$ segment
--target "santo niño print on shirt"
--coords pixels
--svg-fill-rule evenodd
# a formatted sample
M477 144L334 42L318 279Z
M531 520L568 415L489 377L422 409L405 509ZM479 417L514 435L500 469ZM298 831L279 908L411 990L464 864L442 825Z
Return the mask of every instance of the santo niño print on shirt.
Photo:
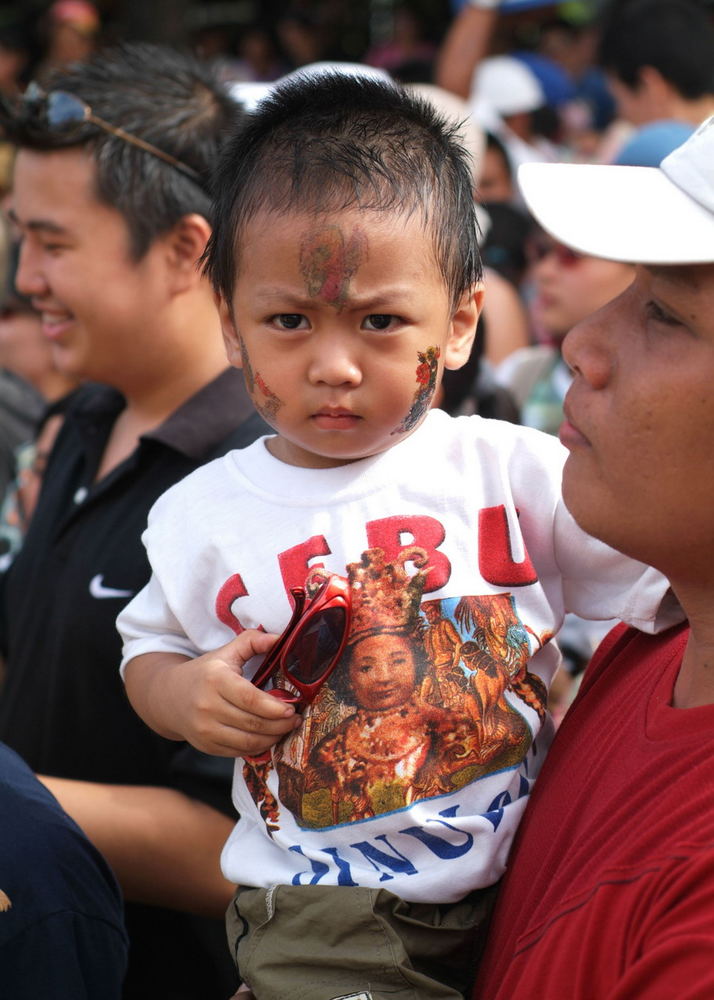
M370 525L370 537L386 543L405 534L430 543L430 549L414 545L387 550L377 545L363 552L360 561L347 566L353 613L347 646L334 673L304 714L303 725L275 748L271 760L244 761L243 778L268 828L279 828L281 802L302 828L325 829L404 809L422 800L448 795L467 784L503 768L518 767L532 744L532 732L522 709L528 704L543 721L547 689L539 677L527 669L532 639L536 650L551 638L550 633L538 636L518 616L516 601L510 592L421 601L424 589L443 587L449 570L447 558L432 545L445 533L434 518L400 518ZM482 567L490 576L507 573L532 583L532 572L508 558L505 511L484 511L482 521L497 526L483 561L493 560L492 568ZM239 583L235 576L222 591L216 606L226 613L225 596ZM281 553L281 565L293 567L297 552ZM273 770L277 773L277 796L268 787ZM505 545L499 555L493 545L500 540Z

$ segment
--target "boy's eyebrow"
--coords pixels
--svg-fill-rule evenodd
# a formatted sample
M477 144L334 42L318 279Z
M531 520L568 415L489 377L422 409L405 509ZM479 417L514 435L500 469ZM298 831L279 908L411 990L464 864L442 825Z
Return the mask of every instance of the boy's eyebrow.
M372 293L361 296L347 295L345 305L357 311L369 310L371 308L376 308L383 305L388 305L395 300L404 299L411 299L413 294L413 290L396 286L392 286Z
M259 286L255 291L255 298L259 300L266 299L280 298L289 299L297 305L302 304L308 304L312 301L311 297L282 286L276 285Z
M392 286L362 296L358 296L348 293L341 304L343 309L347 308L359 311L377 307L396 299L409 299L412 293L408 287ZM291 302L297 308L308 307L321 297L319 296L312 296L275 285L257 289L255 295L258 300L263 299L268 300L277 297L281 297Z

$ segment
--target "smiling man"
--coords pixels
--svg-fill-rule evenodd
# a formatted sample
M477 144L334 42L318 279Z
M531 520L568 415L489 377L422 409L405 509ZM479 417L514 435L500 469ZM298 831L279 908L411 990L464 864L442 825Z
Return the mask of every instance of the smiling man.
M689 622L653 637L620 626L606 639L584 677L579 697L565 717L540 775L514 847L474 997L492 1000L560 1000L691 999L714 995L714 618L714 540L713 501L714 379L714 117L657 168L575 165L530 165L520 175L531 210L553 237L581 252L637 264L634 281L620 296L569 332L562 351L575 376L566 399L561 439L571 452L564 469L563 491L567 506L584 529L633 557L652 564L668 576Z
M120 643L114 624L118 612L149 578L149 567L140 538L150 506L163 491L205 461L251 441L265 429L251 405L240 375L228 367L212 293L197 264L212 229L207 177L225 135L240 111L202 66L168 49L134 44L103 52L101 58L56 75L45 94L32 85L19 105L3 106L3 124L19 148L15 169L12 213L23 242L16 284L38 312L58 370L86 382L69 412L48 464L44 486L24 546L2 582L0 639L8 673L0 702L0 734L36 771L113 866L124 891L132 951L124 997L225 998L235 986L220 918L232 894L217 865L220 849L231 828L230 775L216 761L150 733L128 706L118 674Z

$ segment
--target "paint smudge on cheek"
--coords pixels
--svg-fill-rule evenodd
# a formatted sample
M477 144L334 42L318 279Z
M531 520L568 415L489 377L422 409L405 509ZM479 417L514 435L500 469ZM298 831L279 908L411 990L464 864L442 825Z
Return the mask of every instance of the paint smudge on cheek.
M417 425L428 411L436 389L436 383L438 372L438 361L440 357L440 348L436 346L430 346L423 352L417 352L418 364L416 370L416 379L417 387L409 411L402 422L392 433L393 435L409 432Z
M282 400L271 390L259 372L254 372L250 360L243 338L239 338L241 358L246 385L255 407L259 414L268 422L274 419L283 404Z
M274 419L283 405L282 401L269 387L258 372L255 373L255 383L263 397L259 404L254 395L253 397L255 405L259 412L266 420L270 421Z
M251 395L253 394L255 382L254 376L249 356L243 339L238 335L240 353L241 355L241 362L247 389Z
M367 257L368 245L366 234L359 226L355 227L347 239L341 228L335 225L328 225L308 233L301 243L300 252L300 269L306 284L308 295L314 298L318 297L341 310L348 298L350 282Z

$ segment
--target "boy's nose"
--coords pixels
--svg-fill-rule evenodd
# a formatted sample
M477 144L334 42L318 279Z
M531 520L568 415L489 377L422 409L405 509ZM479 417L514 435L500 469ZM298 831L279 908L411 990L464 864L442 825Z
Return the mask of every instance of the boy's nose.
M319 338L315 345L315 353L309 368L309 379L314 384L324 384L332 386L348 385L353 386L359 385L362 380L362 371L357 359L348 344L339 339Z

